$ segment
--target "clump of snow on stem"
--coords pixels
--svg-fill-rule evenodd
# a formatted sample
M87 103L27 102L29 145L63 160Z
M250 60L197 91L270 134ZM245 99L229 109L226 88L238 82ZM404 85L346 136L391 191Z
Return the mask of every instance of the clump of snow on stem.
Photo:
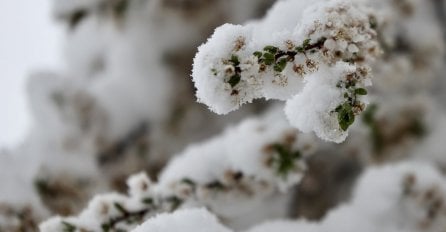
M207 142L189 147L182 155L173 159L165 169L160 177L160 183L166 183L177 182L186 177L203 184L224 176L227 170L242 171L244 175L253 176L257 179L275 183L283 190L297 182L301 176L300 170L305 170L305 164L298 158L294 170L290 170L283 176L277 174L277 167L271 166L271 149L270 145L285 143L286 146L290 145L292 150L300 150L302 153L302 157L308 156L314 149L314 142L311 135L300 134L292 128L280 114L275 113L262 119L250 119L246 120L236 127L230 128L222 135L214 138ZM191 171L190 166L197 167ZM202 162L206 160L209 162Z
M207 78L197 80L194 78L196 84L199 101L208 105L213 112L223 114L236 109L239 105L234 105L234 99L221 97L231 91L231 85L228 83L222 85L221 80L227 78L228 74L236 73L236 68L232 62L228 60L222 62L222 57L230 57L233 52L244 53L245 57L252 55L244 49L246 42L250 40L251 31L252 27L248 26L226 24L217 28L212 36L205 45L199 47L199 51L194 60L194 76L202 76ZM244 101L250 102L254 99L260 97L255 83L250 83L249 76L241 76L242 83L246 83L242 92L237 93L239 96L243 96ZM203 98L199 96L207 96ZM221 69L225 72L220 72ZM209 88L210 85L214 88ZM256 80L251 78L254 82Z
M369 23L370 11L361 5L343 1L320 2L306 8L295 1L281 1L264 20L243 26L226 24L216 30L213 36L201 46L194 60L193 77L197 90L196 94L199 101L207 105L213 111L219 114L224 114L237 109L243 104L251 102L257 98L288 100L299 103L309 98L321 100L312 110L311 103L306 111L296 107L302 104L288 104L287 115L292 124L305 131L312 130L320 137L328 141L342 142L346 136L344 132L337 133L341 129L346 132L351 121L345 126L331 122L321 122L321 117L330 117L334 103L341 103L339 97L330 98L334 95L342 95L347 88L368 85L370 81L368 77L357 80L353 85L343 86L337 85L341 77L333 74L347 72L355 67L367 70L369 65L380 53L376 33ZM304 8L302 16L293 14L292 18L300 20L292 27L279 19L278 25L273 25L277 17L283 17L288 10ZM358 105L355 115L363 111L366 105L355 98L350 105ZM306 85L313 85L309 91ZM315 117L315 120L301 120ZM331 94L324 94L328 89ZM318 82L310 81L317 78ZM298 127L305 124L306 128ZM280 24L284 24L283 29ZM269 32L267 37L265 32Z
M339 91L336 85L343 82L345 77L356 72L356 67L343 62L339 62L333 68L321 67L319 74L313 74L308 76L307 83L301 93L298 94L286 103L285 112L292 125L304 132L309 132L313 130L319 137L330 141L339 142L344 141L348 134L338 126L338 120L335 108L345 101L344 93ZM364 78L357 75L360 79L361 87L365 87L367 82ZM360 96L355 96L356 100L362 100ZM359 104L358 108L362 106ZM359 111L362 109L356 109ZM316 95L319 97L314 97Z

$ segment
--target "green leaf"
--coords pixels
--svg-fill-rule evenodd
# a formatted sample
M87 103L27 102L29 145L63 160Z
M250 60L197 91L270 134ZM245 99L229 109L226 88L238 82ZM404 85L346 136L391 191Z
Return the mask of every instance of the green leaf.
M285 68L287 64L287 60L284 58L280 58L282 59L279 59L277 63L274 66L274 70L278 72L282 72Z
M65 221L62 221L63 227L63 231L66 232L75 232L76 228L74 225Z
M302 156L301 152L297 150L298 151L295 151L292 155L293 159L298 159L302 157Z
M123 214L127 214L128 213L127 211L120 203L116 202L114 204L115 208Z
M302 46L305 50L306 49L310 46L310 41L312 40L308 39L305 39L303 42Z
M297 46L299 47L296 47L296 51L300 53L304 53L305 49L301 46Z
M336 107L335 112L339 113L343 108L343 105L340 105Z
M104 232L109 232L111 228L109 224L102 224L101 227L103 231Z
M206 184L206 187L210 189L217 190L222 190L226 187L219 181L216 181Z
M271 53L276 54L279 49L277 47L273 46L265 46L263 50L268 52Z
M234 66L238 66L240 64L239 57L235 55L232 55L230 60L231 64L232 62Z
M240 81L241 80L241 76L238 74L234 74L236 75L231 76L229 80L228 81L228 82L232 88L233 87L236 86Z
M181 180L181 184L182 183L192 186L190 187L195 187L196 185L196 183L190 179L188 178L184 178Z
M355 90L355 94L360 95L367 95L367 90L363 88L358 88L356 89Z
M338 121L340 128L344 131L345 131L354 123L355 117L354 112L353 114L352 106L347 103L343 103L345 104L338 106L335 110L338 114Z
M300 151L293 151L289 148L288 148L281 144L273 144L272 147L277 154L273 157L274 167L276 168L276 172L283 177L287 177L287 176L291 170L292 171L295 167L295 160L301 158L301 154Z
M173 196L166 199L166 201L170 202L172 205L171 210L173 211L177 209L183 202L181 199L175 196Z
M144 198L142 201L143 203L148 205L152 205L154 202L153 198L147 197L149 198Z
M275 56L271 53L267 52L263 54L264 59L264 63L267 65L270 65L274 63L275 60Z
M258 51L254 52L253 55L257 57L259 59L262 57L263 53Z

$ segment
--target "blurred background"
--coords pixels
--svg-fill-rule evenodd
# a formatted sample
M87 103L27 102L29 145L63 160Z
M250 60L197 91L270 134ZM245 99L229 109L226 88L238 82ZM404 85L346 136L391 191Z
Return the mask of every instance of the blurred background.
M1 33L0 54L0 68L2 71L0 89L0 104L2 107L2 112L0 115L0 127L3 131L0 134L0 148L5 147L13 147L19 144L24 138L30 127L31 119L26 93L25 81L31 70L39 69L43 67L55 69L59 69L62 64L60 56L61 46L61 31L56 25L51 13L51 1L45 0L18 0L10 1L4 0L0 2L0 29Z

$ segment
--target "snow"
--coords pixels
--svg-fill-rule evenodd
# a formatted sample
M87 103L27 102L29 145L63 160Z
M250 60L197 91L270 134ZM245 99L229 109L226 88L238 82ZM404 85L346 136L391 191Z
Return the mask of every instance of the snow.
M346 232L362 231L367 232L383 231L388 232L403 231L407 232L430 231L438 231L444 228L446 221L443 213L444 207L441 203L438 209L432 208L431 204L437 200L441 202L446 198L446 183L443 176L432 166L428 164L408 162L398 164L372 168L364 173L359 180L354 192L353 198L350 202L333 209L321 222L293 221L276 221L257 226L247 232L299 231L308 232L321 232L325 231ZM429 210L435 210L432 217L427 215ZM429 193L432 199L426 198Z
M231 231L220 224L215 216L211 214L205 209L189 209L187 210L180 210L175 212L171 214L161 214L154 217L132 231L133 232L174 232L183 231L206 232L229 232Z
M224 78L228 65L221 62L221 57L230 57L232 51L241 52L244 56L251 55L247 52L243 52L247 42L250 41L251 27L245 27L238 25L225 24L217 28L211 38L208 39L208 42L199 47L197 55L194 59L193 76L193 80L196 84L198 101L203 103L209 106L211 110L219 114L225 114L238 108L239 104L246 102L250 102L255 98L259 97L256 83L250 83L249 76L243 76L241 81L249 83L240 95L243 100L237 101L237 97L231 98L223 97L231 94L231 89L229 84L222 85L220 79ZM238 49L237 40L242 43ZM223 70L225 71L214 73L218 70ZM240 41L236 39L241 38Z
M119 216L119 212L109 210L116 208L112 206L117 202L129 211L141 210L149 208L150 215L168 210L171 204L166 199L176 197L183 203L182 207L206 206L212 208L217 215L224 216L231 225L237 228L244 228L267 218L278 218L284 216L289 195L284 193L298 183L306 169L305 159L315 151L315 141L313 136L300 133L295 129L289 126L286 120L276 107L270 113L258 118L247 119L238 125L228 129L220 135L201 143L190 146L183 152L176 155L161 173L156 183L152 183L145 173L135 174L127 180L129 196L114 194L97 195L83 212L76 217L48 221L42 224L42 231L50 231L64 220L86 230L93 230L112 218ZM301 156L295 157L290 157L290 163L285 171L279 172L276 161L277 155L273 145L283 146L284 151L289 153L299 151ZM152 199L153 205L144 205L143 200L148 198ZM258 213L246 215L250 210ZM127 227L132 228L131 222ZM110 209L105 211L101 208Z
M67 28L66 52L68 67L63 71L41 71L31 75L28 85L35 125L24 145L15 150L0 151L0 207L0 230L10 231L8 224L18 228L24 217L19 210L29 209L34 213L32 226L53 213L60 213L59 206L70 213L82 212L75 216L51 218L39 226L42 232L71 231L73 226L78 231L124 230L129 231L145 221L136 231L243 231L252 226L251 232L286 231L321 232L331 231L437 232L445 229L446 182L442 171L446 170L443 141L446 129L446 114L441 101L437 102L428 86L438 84L435 79L444 54L439 25L432 16L430 5L420 0L410 0L405 3L415 4L413 15L403 17L400 6L383 1L370 1L375 10L364 7L365 0L278 1L265 18L244 25L226 24L216 29L213 36L200 47L194 61L193 74L198 100L219 114L225 114L259 98L284 101L270 104L268 110L263 104L254 111L239 111L238 116L248 116L241 123L229 125L227 120L213 121L203 107L195 106L191 87L186 91L189 73L176 70L169 62L182 62L207 32L224 19L245 19L250 5L260 6L259 1L244 1L240 9L230 12L240 0L198 1L132 1L127 15L116 17L113 2L98 0L88 1L58 0L55 13L61 16L86 6L88 14L75 28ZM306 173L308 157L317 152L358 158L364 167L364 173L357 182L348 201L332 209L319 222L285 220L296 200L293 190ZM349 131L340 121L345 104L351 107L350 113L357 117ZM379 104L379 110L366 121L360 117L369 101ZM46 193L35 186L36 180L56 185L54 192ZM127 181L127 194L113 192L125 177L135 172ZM205 140L178 150L198 134L209 136ZM384 58L375 63L380 54L379 42L389 46ZM372 74L378 76L377 85L370 87ZM324 142L343 142L349 132L351 139L341 145ZM379 30L374 30L372 16L376 16ZM142 170L158 177L154 183ZM102 162L109 151L113 162ZM274 65L267 63L267 53L274 58ZM342 196L351 192L341 184ZM96 194L84 210L83 204ZM413 79L417 76L426 78L419 82ZM224 126L224 131L209 137ZM159 174L164 161L169 161ZM428 64L416 66L420 60ZM377 166L376 161L389 164ZM381 29L386 33L377 38ZM383 145L383 151L374 148ZM254 13L254 6L247 14Z
M286 103L285 109L285 113L292 125L304 132L309 132L314 131L319 138L329 141L333 141L339 143L344 141L347 136L347 132L338 127L338 122L337 115L333 113L336 107L340 105L344 100L343 91L336 87L336 83L343 80L344 76L355 71L355 66L342 62L338 62L334 67L330 68L322 66L317 74L312 74L308 76L306 85L302 91Z
M299 161L297 165L299 168L290 172L290 175L285 178L278 176L276 172L269 167L265 165L265 148L270 144L281 143L285 139L287 135L297 135L297 140L293 145L293 149L302 150L304 157L310 155L312 150L305 151L301 148L313 145L313 137L309 135L299 133L289 126L285 119L279 112L260 118L247 119L235 127L229 128L221 135L211 139L202 144L194 145L185 150L183 154L175 157L163 171L159 179L161 184L169 186L173 182L177 182L185 178L189 178L198 183L204 184L216 179L221 180L227 170L240 171L245 175L252 176L258 180L262 180L277 184L281 188L285 189L299 181L301 176L299 169L305 169L305 164ZM193 165L194 169L190 168Z
M341 102L341 88L336 85L346 77L342 76L356 67L367 67L379 53L376 32L370 28L368 16L369 9L357 4L340 0L328 2L324 1L313 3L309 6L297 1L280 1L263 20L249 23L244 26L227 24L217 28L212 36L200 47L194 61L192 78L197 89L196 94L199 102L206 104L214 113L225 114L238 109L243 104L252 102L255 98L275 99L288 101L286 113L291 123L304 132L313 131L322 139L339 143L345 140L347 132L341 131L335 120L337 113L331 113ZM363 87L369 79L358 80L358 87ZM285 17L290 9L300 9L296 12ZM352 60L351 65L341 64L346 60ZM362 61L356 61L358 53ZM311 46L315 46L307 51L301 52Z

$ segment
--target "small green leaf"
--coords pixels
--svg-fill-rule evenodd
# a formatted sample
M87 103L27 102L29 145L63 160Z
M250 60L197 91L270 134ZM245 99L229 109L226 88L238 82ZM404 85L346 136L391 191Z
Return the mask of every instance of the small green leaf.
M301 154L300 151L293 151L288 147L285 146L281 144L273 144L272 147L276 153L277 154L273 157L274 167L276 168L276 172L280 175L285 178L287 177L290 171L292 171L295 167L295 160L301 158Z
M101 227L103 231L104 232L109 232L111 228L109 224L102 224Z
M271 53L275 54L279 49L277 47L273 46L265 46L263 50L268 52Z
M264 63L267 65L270 65L274 63L275 60L275 56L271 53L267 52L263 54L264 59Z
M188 178L184 178L181 180L181 184L182 183L192 186L190 187L195 187L196 183L195 185L195 182Z
M173 211L177 209L183 202L184 201L179 198L175 196L173 196L168 198L167 197L166 201L171 203L172 204L171 206L171 210Z
M235 55L232 55L230 60L231 64L232 62L234 66L238 66L240 64L239 57Z
M284 58L280 58L282 59L279 59L277 63L274 66L274 70L277 72L282 72L285 68L287 64L287 60Z
M206 184L206 187L210 189L216 190L220 190L224 189L225 186L219 181L216 181Z
M310 46L310 41L312 40L308 39L305 39L303 42L302 46L305 50L306 49Z
M293 159L297 159L302 157L302 156L301 152L297 150L298 151L295 151L292 155Z
M344 106L340 105L336 107L335 112L339 113L343 108L343 107Z
M257 57L259 59L262 57L263 53L258 51L254 52L253 55Z
M76 228L74 225L65 221L62 221L63 227L63 231L66 232L75 232Z
M241 80L241 76L237 74L234 75L229 78L228 82L232 88L233 87L236 86L240 81Z
M305 49L301 46L297 46L299 47L296 47L296 51L300 53L304 53Z
M144 198L142 201L143 203L148 205L152 205L154 202L153 198L147 197L149 198Z
M114 204L115 208L123 214L127 214L128 213L127 211L120 203L116 202Z
M358 88L356 89L355 90L355 94L360 95L367 95L367 90L363 88Z
M353 110L351 105L347 103L343 103L345 104L338 106L335 110L338 114L338 121L340 128L344 131L346 131L349 127L349 126L353 124L355 119L355 114L354 116Z

